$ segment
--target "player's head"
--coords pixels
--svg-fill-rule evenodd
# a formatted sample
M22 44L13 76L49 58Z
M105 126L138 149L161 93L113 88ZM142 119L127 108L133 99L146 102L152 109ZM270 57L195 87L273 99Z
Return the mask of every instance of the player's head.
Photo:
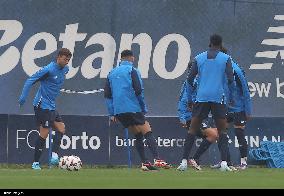
M125 50L121 52L121 60L126 60L132 62L134 62L135 58L133 52L130 50Z
M210 36L210 42L209 47L220 48L222 47L222 38L221 36L217 34L214 34Z
M61 66L62 67L63 67L68 64L72 56L72 53L68 50L70 49L65 48L61 48L58 52L57 57L57 64Z

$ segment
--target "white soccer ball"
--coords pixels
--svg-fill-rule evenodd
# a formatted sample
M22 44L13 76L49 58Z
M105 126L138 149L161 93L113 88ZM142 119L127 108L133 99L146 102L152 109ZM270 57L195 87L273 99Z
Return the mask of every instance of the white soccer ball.
M68 157L67 162L67 170L72 171L77 171L82 168L82 162L78 156L72 155Z
M62 169L67 169L68 165L67 166L68 156L64 156L60 158L59 163L59 168Z

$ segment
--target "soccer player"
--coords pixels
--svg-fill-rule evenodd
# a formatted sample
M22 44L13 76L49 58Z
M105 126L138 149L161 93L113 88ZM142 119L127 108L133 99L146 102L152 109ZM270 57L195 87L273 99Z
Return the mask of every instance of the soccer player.
M45 141L48 135L50 127L57 130L55 137L53 141L51 164L53 165L57 165L59 161L58 152L62 137L65 132L65 125L62 120L56 108L55 100L58 95L63 84L67 73L69 69L67 65L69 61L72 56L71 52L65 48L61 48L58 53L56 60L52 62L45 66L30 77L26 81L19 99L19 105L23 106L25 102L29 92L33 84L40 81L40 85L33 102L34 109L37 126L39 127L39 136L36 142L35 146L34 161L32 165L32 169L40 170L41 169L39 161L44 147Z
M233 123L235 135L237 136L238 141L239 145L239 149L241 157L241 163L239 167L237 168L242 169L246 169L247 167L247 155L248 147L247 140L246 142L244 131L245 133L245 127L247 122L250 118L252 111L252 104L249 91L248 84L246 79L244 70L235 62L232 59L232 65L234 73L235 89L234 91L235 95L233 96L234 100L232 105L229 105L228 109L227 122L229 123ZM227 49L223 47L221 50L225 53L227 53Z
M118 66L115 68L108 74L105 87L105 95L108 110L111 121L116 122L117 120L121 122L123 126L135 135L136 141L135 145L142 162L142 166L141 169L145 171L152 170L157 170L157 167L167 168L171 167L168 163L160 159L157 149L157 145L154 137L149 123L145 119L145 115L147 112L147 108L144 99L144 90L140 72L139 70L133 67L134 57L132 50L124 50L121 54L121 60ZM154 158L154 165L145 157L144 148L143 138L145 138L149 148Z
M191 150L196 135L203 119L207 118L210 111L212 113L219 135L219 141L222 161L221 166L221 171L231 171L227 164L228 146L228 138L226 128L227 123L226 118L228 104L231 104L232 100L233 87L234 83L232 65L230 56L220 51L222 44L222 36L214 34L210 38L209 50L203 52L195 57L188 75L189 88L193 88L194 79L198 76L196 96L196 100L193 106L192 117L190 129L185 141L185 149Z
M208 123L209 119L202 121L202 125L201 127L196 134L197 138L198 137L204 138L203 139L199 147L196 152L192 158L188 160L190 151L188 151L186 144L184 147L183 153L183 157L182 161L177 169L181 171L185 171L187 168L188 163L193 167L198 170L202 170L198 162L201 155L209 148L212 143L216 142L216 141L218 137L218 132L216 128L213 128L212 121L211 122L211 128ZM183 84L181 89L180 96L178 104L178 115L181 123L183 127L189 130L191 120L192 116L192 107L191 103L194 102L195 96L195 90L192 92L188 92L189 89L187 79Z

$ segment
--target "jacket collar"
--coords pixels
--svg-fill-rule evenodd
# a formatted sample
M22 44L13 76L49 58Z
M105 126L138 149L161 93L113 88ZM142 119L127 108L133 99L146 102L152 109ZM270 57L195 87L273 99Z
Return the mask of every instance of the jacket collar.
M133 65L133 63L129 61L124 60L120 62L119 65L119 66L124 65L134 66Z

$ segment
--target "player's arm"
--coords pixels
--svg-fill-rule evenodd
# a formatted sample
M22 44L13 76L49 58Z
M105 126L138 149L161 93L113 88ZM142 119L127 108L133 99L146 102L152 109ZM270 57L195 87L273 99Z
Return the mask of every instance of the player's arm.
M234 96L233 98L235 87L234 78L234 74L232 66L232 61L230 56L227 61L226 66L225 72L227 77L228 82L229 94L229 103L232 104L233 104L233 102Z
M107 107L109 115L110 116L114 116L114 112L113 101L111 87L109 80L109 78L107 77L104 89L104 95L106 102Z
M139 71L133 68L131 72L132 85L136 96L139 102L139 103L142 111L145 115L148 111L144 100L143 89L142 79L140 74Z
M248 119L251 116L252 112L252 103L249 90L248 83L246 79L245 74L241 68L240 67L241 73L239 74L240 76L239 78L241 82L241 87L243 94L244 98L245 112Z
M198 68L196 60L193 60L193 61L189 63L189 65L190 69L188 73L187 80L189 85L187 86L191 87L191 89L193 88L194 84L194 78L195 80L197 73L198 75Z
M188 94L187 89L187 83L185 82L182 87L180 94L180 96L178 104L178 113L179 119L181 123L181 124L186 125L186 123L188 116L191 116L191 112L188 106L189 106Z
M22 92L18 101L21 107L25 102L27 97L30 90L32 86L32 85L41 80L43 80L48 77L49 70L49 66L45 66L30 77L27 79L22 90Z

